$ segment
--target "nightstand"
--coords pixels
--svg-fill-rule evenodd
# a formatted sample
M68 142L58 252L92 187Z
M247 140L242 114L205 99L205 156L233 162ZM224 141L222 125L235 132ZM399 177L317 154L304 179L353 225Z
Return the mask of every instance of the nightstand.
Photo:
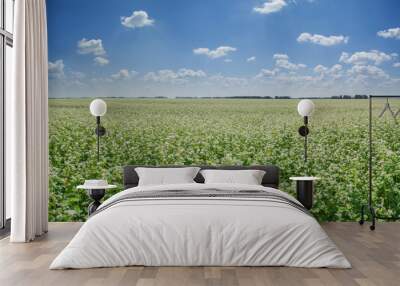
M309 210L312 208L313 204L313 197L314 181L321 179L317 177L309 177L305 176L303 177L290 177L290 180L296 181L296 186L297 200L302 203L305 208Z
M88 195L93 199L93 201L88 207L88 213L89 217L93 212L95 212L100 205L101 204L100 200L104 197L106 189L112 189L118 187L115 185L111 185L107 184L107 182L103 180L86 180L84 185L77 186L77 189L84 189L86 190Z

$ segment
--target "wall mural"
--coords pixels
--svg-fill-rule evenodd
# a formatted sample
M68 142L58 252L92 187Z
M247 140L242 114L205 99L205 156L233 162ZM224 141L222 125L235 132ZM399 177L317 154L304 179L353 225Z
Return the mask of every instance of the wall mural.
M117 1L97 1L60 0L47 2L49 42L49 65L50 197L49 216L52 221L86 220L89 201L85 192L76 189L85 179L104 178L120 187L108 192L107 197L122 189L121 166L128 164L160 165L233 164L246 165L272 163L281 167L281 190L294 194L294 186L288 177L307 174L321 177L316 186L315 202L312 212L320 221L331 220L345 221L358 219L360 207L366 202L368 186L368 101L364 94L400 94L400 23L398 19L400 4L395 1L356 0L352 1L295 0L243 1ZM377 99L373 102L374 146L374 197L380 215L400 216L400 129L390 112L378 117L387 100ZM309 151L307 165L303 160L303 140L296 131L303 122L296 108L300 97L314 97L315 110L310 119ZM109 109L101 121L108 131L100 142L101 147L100 158L97 163L96 136L94 132L96 121L89 111L91 99L103 97ZM391 99L390 104L395 113L400 109L400 99Z

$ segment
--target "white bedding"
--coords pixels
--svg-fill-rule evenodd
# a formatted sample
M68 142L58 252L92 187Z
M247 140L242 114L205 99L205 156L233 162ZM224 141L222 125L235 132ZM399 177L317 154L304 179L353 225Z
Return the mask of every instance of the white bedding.
M51 264L49 269L105 267L134 265L157 266L275 266L351 268L350 264L313 217L289 205L260 199L232 198L200 198L194 197L185 199L173 198L157 198L135 201L124 201L107 208L92 217L86 222L68 245ZM166 190L202 190L211 188L231 190L263 190L276 193L297 202L294 198L278 190L261 186L230 184L194 184L137 187L120 192L102 204L100 209L108 202L131 192Z

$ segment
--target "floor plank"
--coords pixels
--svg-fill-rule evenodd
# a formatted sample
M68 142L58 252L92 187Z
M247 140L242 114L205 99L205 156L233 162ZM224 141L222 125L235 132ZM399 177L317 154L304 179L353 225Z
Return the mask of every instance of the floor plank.
M7 238L0 240L0 285L5 286L34 285L64 285L68 286L77 285L103 285L172 286L188 285L199 286L215 286L219 285L240 286L295 285L314 286L325 285L384 286L399 285L398 276L400 272L400 223L386 223L378 224L376 231L371 232L367 226L360 226L356 223L326 223L322 225L325 230L352 263L353 269L315 269L280 267L128 267L75 270L65 270L49 271L48 267L57 254L62 250L80 228L81 223L49 223L49 233L31 243L25 244L10 244Z

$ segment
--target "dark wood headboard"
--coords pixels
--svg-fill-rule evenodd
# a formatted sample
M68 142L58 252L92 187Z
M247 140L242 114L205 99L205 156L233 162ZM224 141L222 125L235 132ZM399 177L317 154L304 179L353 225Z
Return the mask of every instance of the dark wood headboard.
M262 170L266 172L263 178L262 183L263 186L279 189L279 167L272 165L255 165L253 166L197 166L203 169L208 169L231 170L246 170L251 169ZM138 186L139 178L135 170L136 167L145 167L160 168L164 167L173 168L188 167L186 166L147 166L133 165L123 166L123 179L124 189L132 188ZM200 173L193 179L198 183L204 183L204 179Z

